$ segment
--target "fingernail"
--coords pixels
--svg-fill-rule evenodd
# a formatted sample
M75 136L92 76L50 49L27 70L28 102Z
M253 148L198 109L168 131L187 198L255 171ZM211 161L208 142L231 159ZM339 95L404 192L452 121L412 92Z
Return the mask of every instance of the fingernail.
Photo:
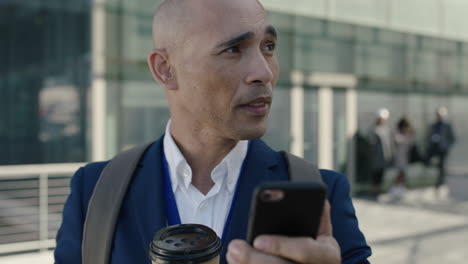
M238 264L239 262L237 258L230 252L228 252L226 256L226 259L229 264Z
M234 264L239 263L239 257L241 253L240 245L235 241L232 241L229 246L226 258L227 258L228 262Z
M254 246L256 249L263 250L268 250L270 247L270 240L268 238L264 237L259 237L254 240Z

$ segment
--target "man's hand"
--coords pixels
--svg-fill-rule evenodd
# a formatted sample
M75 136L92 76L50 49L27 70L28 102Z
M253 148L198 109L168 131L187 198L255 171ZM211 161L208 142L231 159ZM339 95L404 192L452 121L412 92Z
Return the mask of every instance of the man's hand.
M341 258L340 249L338 244L332 235L332 227L330 217L330 205L326 200L323 212L317 239L305 237L299 237L295 238L282 236L263 235L256 238L253 247L241 240L232 240L228 247L227 258L228 263L233 264L262 263L274 264L287 263L294 263L313 264L317 263L324 264L336 264L341 263Z

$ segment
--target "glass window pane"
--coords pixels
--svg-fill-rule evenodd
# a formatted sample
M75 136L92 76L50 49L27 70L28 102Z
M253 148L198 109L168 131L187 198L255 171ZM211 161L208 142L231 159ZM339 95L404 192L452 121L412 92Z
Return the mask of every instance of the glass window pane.
M318 162L318 101L318 97L317 88L309 88L304 89L304 158L312 163L317 164Z
M468 155L468 129L467 114L468 96L457 96L451 98L450 102L449 115L449 119L453 127L456 139L455 143L449 157L448 162L449 163L448 168L466 168L466 164Z
M118 148L123 149L146 142L150 142L155 140L165 132L165 128L170 116L167 100L162 87L153 80L145 81L140 81L128 80L121 83L123 87L122 98L122 105L121 109L122 115L122 119L119 128L121 140Z
M409 53L409 59L412 64L412 69L410 78L423 82L435 82L438 78L438 57L436 53L422 50L411 50Z
M378 34L379 42L385 45L390 45L400 47L404 46L406 38L407 35L403 33L393 31L385 30L378 30Z
M285 150L289 151L291 142L290 133L290 89L286 86L281 85L277 85L274 92L274 97L271 109L269 114L268 121L268 127L266 133L263 138L269 146L276 150Z
M352 40L354 37L354 26L349 24L339 23L338 23L327 21L325 29L326 29L326 34L331 38L343 40Z
M359 43L371 43L375 42L376 36L375 38L376 33L375 35L376 30L368 27L361 27L357 26L356 28L355 26L355 40Z
M462 71L461 77L461 81L466 87L468 84L468 55L466 55L461 58L461 73Z
M403 49L382 46L358 44L356 47L356 73L365 76L380 77L405 76L405 62L404 57L405 57Z
M0 43L0 131L0 145L3 149L0 153L0 165L39 163L81 162L86 160L88 150L87 145L88 90L90 86L90 4L76 5L61 1L38 1L12 1L2 6L0 29L2 36Z
M353 72L353 47L351 42L341 41L337 41L325 38L313 38L303 35L296 35L295 60L295 68L308 72L312 72L316 71L321 72Z

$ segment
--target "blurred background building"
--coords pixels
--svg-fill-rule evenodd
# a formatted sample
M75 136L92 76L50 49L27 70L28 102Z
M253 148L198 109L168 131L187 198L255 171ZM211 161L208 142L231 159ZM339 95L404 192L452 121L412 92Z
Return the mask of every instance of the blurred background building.
M108 159L123 149L156 139L164 130L169 114L163 90L152 78L145 59L152 47L151 28L153 11L161 0L27 0L0 0L0 148L0 254L19 250L51 247L60 221L62 205L68 193L68 180L78 163ZM456 173L468 171L468 123L466 118L468 111L468 0L262 0L279 35L278 55L281 67L280 79L276 90L267 133L264 138L273 148L289 150L325 168L341 171L350 177L355 192L367 189L369 178L357 142L366 136L375 119L375 112L383 106L390 111L390 125L393 130L398 119L405 115L412 121L420 148L424 150L428 126L434 120L436 107L446 106L457 137L457 142L451 153L448 163L449 170ZM416 165L411 168L408 181L411 187L430 185L435 181L435 171Z

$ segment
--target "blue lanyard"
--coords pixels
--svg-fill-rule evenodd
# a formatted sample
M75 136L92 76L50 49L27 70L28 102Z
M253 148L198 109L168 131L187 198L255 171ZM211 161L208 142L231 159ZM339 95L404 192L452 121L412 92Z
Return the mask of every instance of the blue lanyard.
M169 168L167 160L164 151L163 152L162 156L163 162L163 172L164 176L163 180L164 184L164 190L165 202L167 218L167 222L168 226L181 224L181 221L176 202L174 194L172 190L172 184L171 184Z
M167 218L167 223L169 226L174 225L181 224L181 221L174 194L172 190L172 183L171 185L169 166L165 154L164 149L162 154L164 190L165 203ZM232 204L231 202L231 207L224 227L222 240L223 244L225 241L227 232L231 222L232 216L232 210L233 206L236 201L238 191L237 190L239 184L237 181ZM244 170L245 158L241 167L240 173L238 180L238 182ZM247 154L250 148L250 140L249 142Z

